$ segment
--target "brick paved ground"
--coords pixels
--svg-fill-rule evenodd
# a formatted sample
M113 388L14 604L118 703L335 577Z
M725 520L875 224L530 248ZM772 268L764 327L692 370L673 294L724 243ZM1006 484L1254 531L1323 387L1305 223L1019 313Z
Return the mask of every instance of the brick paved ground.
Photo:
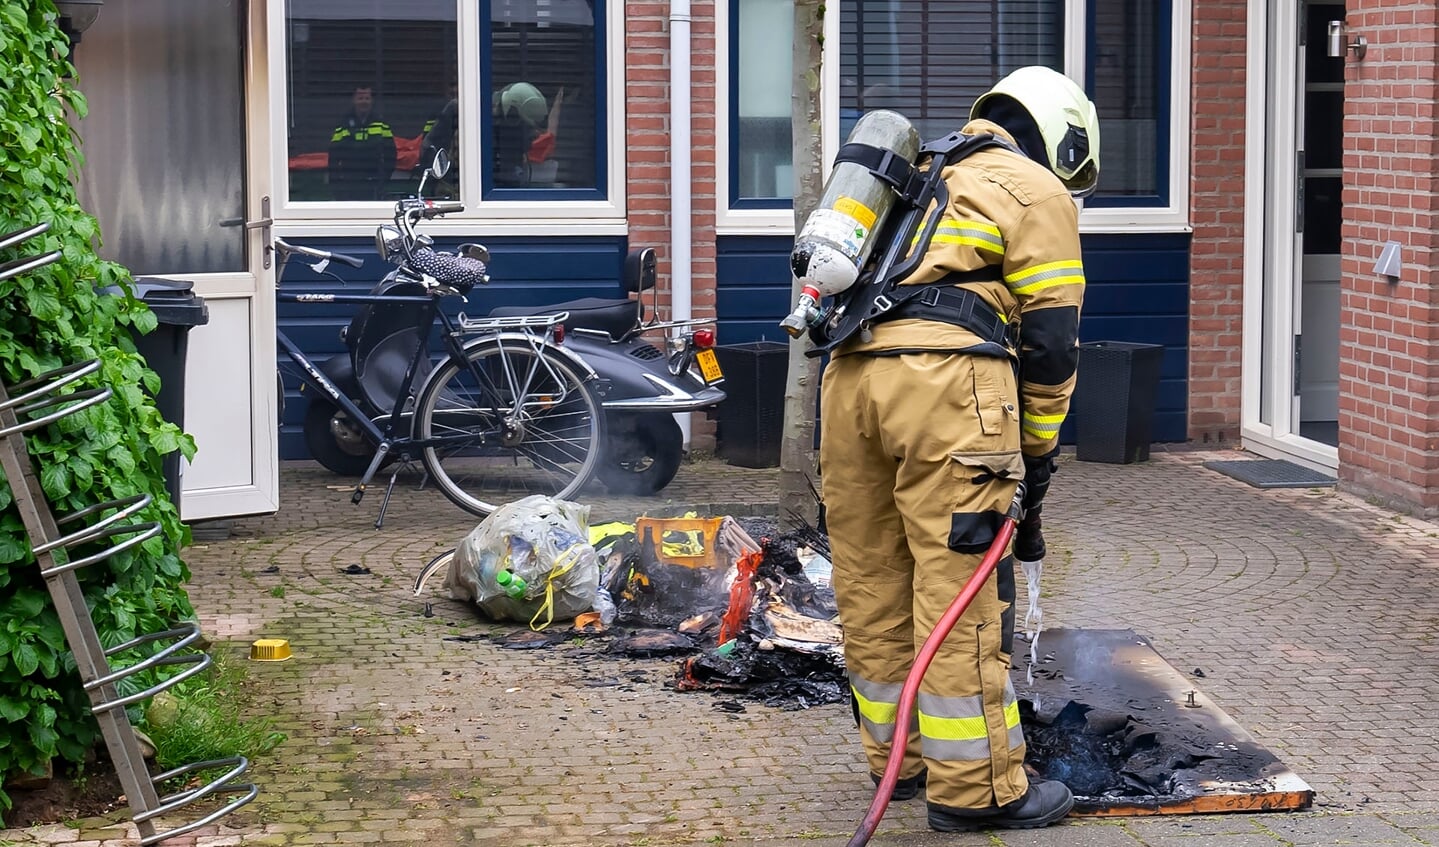
M594 643L570 642L549 650L511 651L485 641L446 640L494 631L463 606L432 595L434 617L425 618L409 584L425 561L456 543L474 523L433 492L399 491L383 531L371 528L379 498L352 508L336 477L302 463L284 468L280 514L239 521L228 541L199 542L186 553L194 575L191 595L208 632L238 657L255 637L287 637L297 654L290 662L247 666L289 741L255 767L263 793L256 803L195 839L200 844L646 845L846 842L871 794L851 720L841 705L789 713L752 705L740 715L718 711L710 694L679 694L666 688L674 662L611 659ZM1200 467L1212 454L1179 452L1127 467L1065 461L1046 512L1051 554L1043 593L1047 626L1133 627L1179 669L1204 668L1202 689L1316 789L1314 813L1073 821L1041 832L941 837L926 832L920 803L892 805L876 847L932 845L1231 847L1439 843L1439 527L1386 512L1330 490L1256 490ZM711 462L688 463L663 500L594 500L594 519L631 518L645 508L700 502L719 514L772 511L776 475ZM87 821L83 826L0 831L0 844L123 844L130 826ZM350 563L367 566L369 575L341 574Z

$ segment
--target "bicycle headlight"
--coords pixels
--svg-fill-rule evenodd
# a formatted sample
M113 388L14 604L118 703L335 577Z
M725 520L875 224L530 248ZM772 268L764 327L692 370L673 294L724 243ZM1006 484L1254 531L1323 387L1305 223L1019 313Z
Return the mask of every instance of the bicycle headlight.
M391 254L400 248L402 240L402 235L396 227L390 226L381 226L376 229L375 242L375 248L382 260L389 261Z

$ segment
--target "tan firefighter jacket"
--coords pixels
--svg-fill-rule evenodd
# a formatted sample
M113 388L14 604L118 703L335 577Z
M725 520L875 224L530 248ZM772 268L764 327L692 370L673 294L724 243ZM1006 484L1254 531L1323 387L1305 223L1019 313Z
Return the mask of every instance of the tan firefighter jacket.
M1057 177L1040 164L1004 148L983 149L946 168L945 177L950 201L923 261L904 285L934 282L948 274L994 266L1004 281L966 283L960 286L976 292L1012 324L1017 320L1020 328L1017 354L1020 370L1022 451L1036 457L1056 449L1059 429L1067 413L1075 380L1078 352L1077 332L1085 279L1082 266L1076 205ZM900 351L983 351L978 337L961 326L928 320L898 319L873 325L869 341L858 335L835 351L835 355L896 353ZM1012 137L994 123L976 119L962 129L967 134L991 133L1012 143Z

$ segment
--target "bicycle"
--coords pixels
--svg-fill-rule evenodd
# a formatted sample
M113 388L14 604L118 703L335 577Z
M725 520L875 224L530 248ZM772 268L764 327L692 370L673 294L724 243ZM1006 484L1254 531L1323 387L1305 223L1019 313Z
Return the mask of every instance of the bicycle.
M389 413L371 419L277 326L276 339L284 355L300 368L300 381L338 406L377 448L351 499L358 505L377 471L396 454L400 461L388 483L374 527L381 528L399 471L418 458L441 492L461 509L483 518L505 503L535 493L567 500L593 477L604 436L604 422L594 370L559 344L566 313L537 316L452 319L440 306L445 297L464 296L474 285L487 283L483 248L467 244L458 255L438 252L414 228L419 221L462 210L461 204L413 198L396 201L393 227L381 226L376 238L383 258L397 265L393 273L425 290L419 295L361 294L276 291L279 302L367 305L388 304L414 306L423 331L430 335L438 321L443 355L435 364L427 344L416 347ZM313 259L312 269L324 274L332 261L360 268L362 260L344 254L297 245L275 238L279 281L293 256Z

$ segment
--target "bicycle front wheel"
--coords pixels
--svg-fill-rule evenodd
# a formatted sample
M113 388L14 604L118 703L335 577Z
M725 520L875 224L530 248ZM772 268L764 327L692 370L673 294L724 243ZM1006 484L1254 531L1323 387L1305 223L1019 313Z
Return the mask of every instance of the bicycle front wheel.
M598 399L578 370L562 357L521 341L497 339L467 347L465 360L445 359L417 398L414 437L424 443L421 460L444 495L467 512L484 517L506 503L536 494L569 500L594 474L603 438L603 413Z

